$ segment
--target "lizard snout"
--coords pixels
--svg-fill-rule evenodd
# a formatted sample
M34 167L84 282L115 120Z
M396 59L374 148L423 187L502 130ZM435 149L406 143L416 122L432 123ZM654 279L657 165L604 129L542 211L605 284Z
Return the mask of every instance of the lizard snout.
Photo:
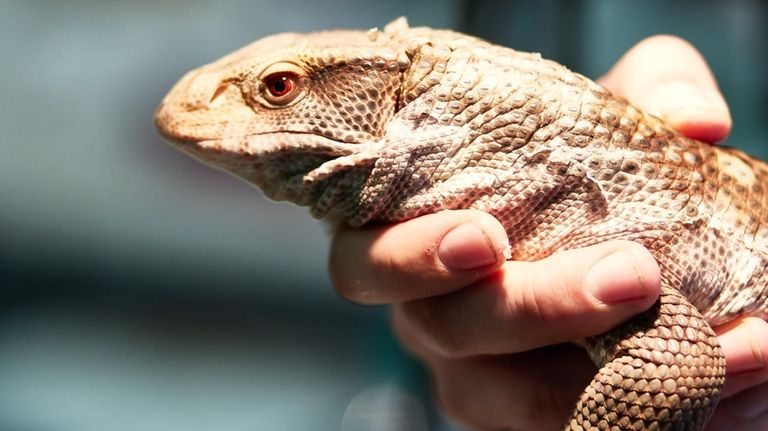
M243 134L245 125L253 120L254 113L243 100L242 93L232 80L228 80L222 73L202 67L183 76L163 100L156 111L155 122L158 131L161 135L177 144L186 144L219 139Z

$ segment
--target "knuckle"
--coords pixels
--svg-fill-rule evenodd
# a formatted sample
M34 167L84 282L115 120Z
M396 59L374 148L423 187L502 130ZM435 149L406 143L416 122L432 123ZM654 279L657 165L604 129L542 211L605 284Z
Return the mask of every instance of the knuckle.
M440 303L440 299L424 299L412 301L404 304L401 309L402 317L405 321L404 325L419 335L427 348L435 354L445 357L461 357L472 353L472 341L456 322L447 307Z
M529 334L538 334L556 324L556 321L552 321L545 296L549 292L559 292L561 281L557 279L549 279L542 274L547 274L541 263L531 264L539 267L532 267L533 271L526 271L524 276L520 277L514 287L514 293L507 295L507 313L512 316L516 316L519 321L524 323L529 329Z

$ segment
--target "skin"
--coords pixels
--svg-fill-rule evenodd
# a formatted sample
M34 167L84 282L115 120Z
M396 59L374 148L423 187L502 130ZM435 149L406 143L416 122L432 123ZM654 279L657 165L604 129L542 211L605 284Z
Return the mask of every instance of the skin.
M433 375L437 402L448 416L475 429L557 430L568 416L577 397L597 369L582 350L567 341L604 332L654 304L659 292L659 269L647 249L628 241L614 241L578 250L570 250L536 262L505 261L504 250L508 243L502 227L492 216L474 211L445 211L398 224L360 229L340 228L333 241L330 262L331 275L338 292L347 299L364 304L391 304L393 329L406 349L426 364ZM653 36L633 46L599 82L641 108L660 116L689 137L711 142L723 140L731 129L730 112L702 55L686 41L670 36ZM706 431L733 430L768 431L768 322L748 316L716 329L728 362L727 391Z

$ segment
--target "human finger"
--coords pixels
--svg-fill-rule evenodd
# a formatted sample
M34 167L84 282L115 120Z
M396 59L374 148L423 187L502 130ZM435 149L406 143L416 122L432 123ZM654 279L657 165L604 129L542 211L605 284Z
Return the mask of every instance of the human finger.
M471 284L498 269L504 262L509 251L509 243L505 230L495 218L484 212L467 210L437 212L397 224L358 229L342 227L337 233L332 243L329 267L332 280L339 293L346 298L356 302L371 304L391 303L444 294Z
M701 54L690 43L676 36L658 35L645 39L626 52L607 74L597 81L604 86L647 112L661 117L686 136L708 142L714 142L724 139L731 129L732 122L729 110L712 72Z
M724 396L728 397L758 385L768 382L768 322L755 317L745 317L715 329L726 359L727 381Z
M436 401L444 413L455 420L476 429L520 429L559 430L573 408L575 401L585 385L596 372L596 368L584 351L576 346L558 345L519 354L491 356L479 356L468 358L441 358L431 361L430 366L435 383L434 388Z
M721 401L716 410L711 421L705 431L729 431L733 430L748 431L768 431L768 383L763 383L743 391L734 396Z
M660 280L659 269L652 255L641 245L627 241L613 241L585 248L565 251L536 262L508 262L496 273L469 287L444 295L401 303L394 307L392 317L395 328L407 338L406 343L421 356L432 354L454 357L482 354L513 353L602 333L650 307L658 296Z

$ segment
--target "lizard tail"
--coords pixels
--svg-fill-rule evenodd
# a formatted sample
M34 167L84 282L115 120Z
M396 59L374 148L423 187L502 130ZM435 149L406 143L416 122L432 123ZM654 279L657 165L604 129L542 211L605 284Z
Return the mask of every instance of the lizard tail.
M587 340L588 350L600 369L579 399L568 423L563 429L567 431L590 430L666 430L703 431L715 408L725 384L725 359L713 331L701 315L679 291L663 285L661 295L655 306L635 319L612 331Z

